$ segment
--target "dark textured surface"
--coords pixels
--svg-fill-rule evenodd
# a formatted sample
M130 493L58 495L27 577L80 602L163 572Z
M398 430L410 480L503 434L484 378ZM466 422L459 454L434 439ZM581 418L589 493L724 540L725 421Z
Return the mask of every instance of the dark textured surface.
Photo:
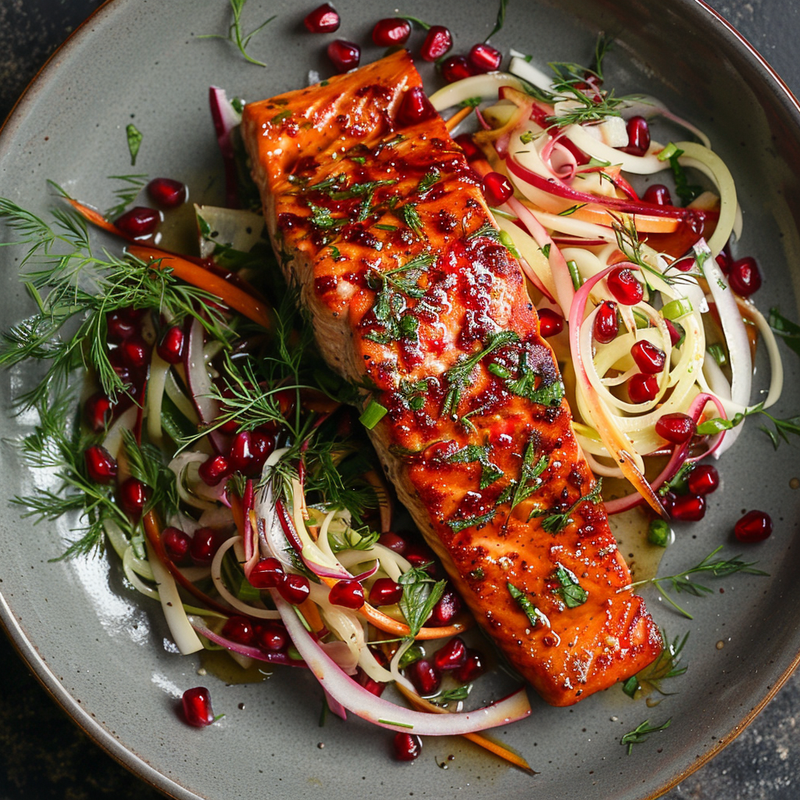
M121 800L152 800L158 795L100 752L50 700L26 669L4 637L0 636L0 664L2 668L2 689L0 693L0 800L64 798L68 800L96 800L113 796ZM728 749L665 796L670 800L795 800L800 794L800 741L796 735L797 711L800 706L800 679L795 675L755 721ZM97 0L0 0L0 118L6 115L23 89L54 49L101 2ZM717 2L710 4L725 17L758 49L792 89L800 92L800 64L797 34L800 29L800 5L788 0L742 0Z

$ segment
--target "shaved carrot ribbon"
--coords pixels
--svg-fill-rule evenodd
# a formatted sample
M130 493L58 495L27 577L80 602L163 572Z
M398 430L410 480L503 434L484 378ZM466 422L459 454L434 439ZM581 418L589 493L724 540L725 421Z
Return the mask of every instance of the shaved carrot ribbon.
M448 132L452 132L452 130L472 113L474 107L467 106L454 113L452 116L445 121L445 126Z
M520 769L532 775L536 773L524 758L481 734L473 733L465 733L460 735ZM450 712L436 705L413 693L400 683L394 683L397 690L414 706L418 709L435 713L445 714Z

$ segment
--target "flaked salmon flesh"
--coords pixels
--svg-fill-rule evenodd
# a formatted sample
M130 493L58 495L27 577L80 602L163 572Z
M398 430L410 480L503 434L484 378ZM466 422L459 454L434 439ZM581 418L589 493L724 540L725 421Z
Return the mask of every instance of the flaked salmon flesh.
M573 435L569 409L555 356L543 337L518 263L504 244L481 193L480 182L438 115L407 126L396 120L405 92L422 83L407 53L399 52L348 74L244 107L242 130L261 195L270 236L288 282L297 287L312 320L318 346L329 364L388 411L369 433L389 479L474 615L516 670L552 705L566 706L639 672L661 652L661 636L642 599L629 589L630 575L612 534L591 473Z

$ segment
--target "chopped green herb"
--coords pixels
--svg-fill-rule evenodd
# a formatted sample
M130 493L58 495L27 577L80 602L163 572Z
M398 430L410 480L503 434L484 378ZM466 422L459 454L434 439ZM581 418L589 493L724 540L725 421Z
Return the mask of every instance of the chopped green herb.
M359 420L368 430L372 430L388 412L387 409L373 398L369 402L367 406L359 418Z
M143 137L142 133L139 131L133 123L129 123L126 127L126 133L127 143L131 159L131 166L135 166L137 157Z
M662 307L661 312L663 317L672 321L677 320L691 313L693 309L691 302L687 297L680 297L668 302Z
M216 38L231 42L236 46L246 61L258 66L266 67L265 63L256 59L247 53L247 48L252 38L271 22L275 18L275 14L248 34L244 34L242 30L242 14L247 0L229 0L233 16L233 20L226 35L216 34L206 34L196 37L201 39Z
M772 307L769 312L768 323L773 332L778 336L782 338L786 345L800 357L800 326L790 320L782 315L777 307Z
M402 574L398 581L403 587L403 593L399 605L400 609L403 614L410 629L409 637L415 637L430 615L434 607L444 593L447 581L443 580L437 582L426 572L424 567L429 565L424 565L419 567L415 567Z
M580 203L558 212L558 216L561 216L565 217L570 216L586 205L586 203Z
M646 720L631 731L623 735L619 743L627 747L627 754L630 755L634 744L640 744L646 741L649 734L656 732L662 731L670 726L671 718L659 726L651 726L649 720Z
M452 702L459 702L465 700L469 695L471 689L470 685L463 685L445 691L430 699L431 702L437 705L446 705Z
M448 463L471 463L478 462L482 467L479 488L483 490L499 479L503 477L503 471L492 462L489 457L490 445L487 444L483 446L473 445L468 445L452 454L446 459Z
M553 513L546 511L536 511L531 515L535 517L540 517L544 516L542 523L542 529L554 535L560 532L572 522L571 515L582 502L589 502L596 504L601 501L600 495L602 488L602 478L599 478L588 493L578 498L566 511Z
M414 203L407 203L400 208L403 221L417 236L424 237L424 227L420 216Z
M567 263L568 270L575 290L577 291L583 284L583 279L580 273L578 265L575 260L569 260Z
M588 593L580 585L577 578L573 572L564 567L560 564L556 564L554 578L559 582L560 586L555 589L554 593L560 596L567 608L575 608L585 603L588 598Z
M515 586L510 582L507 582L507 588L512 597L523 611L533 626L540 624L550 627L547 619L537 608L526 593Z
M681 666L682 651L689 636L689 631L681 639L677 636L671 643L665 632L661 630L662 649L656 660L638 674L630 678L623 683L623 691L633 699L641 687L649 687L663 696L672 694L663 690L661 684L665 680L683 675L688 670L686 665Z
M501 30L505 23L505 19L508 0L500 0L495 26L487 37L485 41L487 41Z
M660 547L667 547L672 542L673 536L672 530L667 522L659 517L650 521L648 527L647 538L650 543Z
M108 219L114 219L123 213L126 209L136 198L147 182L147 174L136 174L134 175L119 175L109 176L110 179L121 181L124 185L113 192L114 196L117 201L115 205L107 210L104 215Z
M460 532L471 527L480 527L490 522L496 514L496 509L492 510L482 515L478 515L462 519L451 520L447 522L448 526L456 533Z
M549 458L545 453L535 462L536 448L533 440L527 446L523 457L520 478L514 488L511 503L511 510L526 499L538 489L541 484L540 477L549 464Z
M727 356L724 347L718 343L715 343L707 345L706 350L709 354L719 366L725 366L727 363Z

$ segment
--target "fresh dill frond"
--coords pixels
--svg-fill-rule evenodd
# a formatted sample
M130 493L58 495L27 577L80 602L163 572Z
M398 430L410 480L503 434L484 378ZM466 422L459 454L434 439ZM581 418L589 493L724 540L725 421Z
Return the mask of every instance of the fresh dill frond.
M145 174L132 174L130 175L113 175L108 177L111 180L121 181L123 185L112 192L116 200L115 205L109 208L104 215L107 219L114 219L123 213L127 208L137 197L148 181L148 176Z
M258 66L267 67L266 63L256 59L247 52L247 48L252 38L276 18L276 14L270 17L249 33L245 34L242 29L242 16L247 0L229 0L233 17L233 20L229 27L227 35L215 34L204 34L197 37L201 39L216 38L231 42L236 46L246 61Z

